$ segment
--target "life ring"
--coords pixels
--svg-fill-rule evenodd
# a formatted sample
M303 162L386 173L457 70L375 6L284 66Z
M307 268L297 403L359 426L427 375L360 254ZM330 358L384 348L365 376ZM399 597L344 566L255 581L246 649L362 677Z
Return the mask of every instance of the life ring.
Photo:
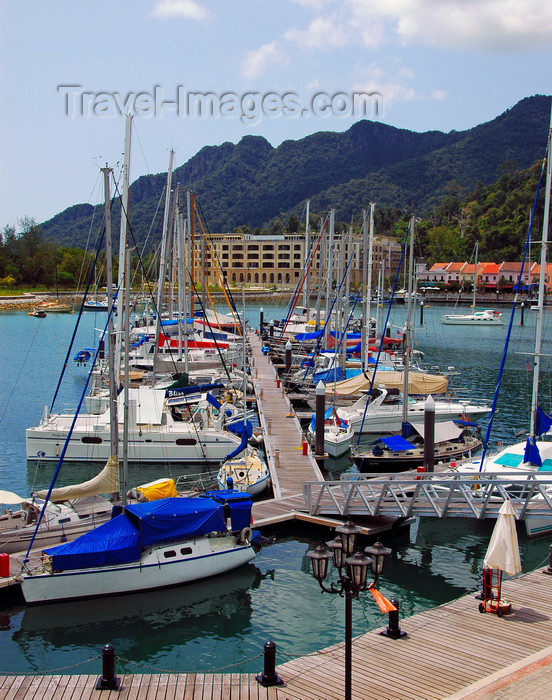
M246 527L241 530L238 540L240 542L245 542L249 543L251 540L252 534L252 530L250 527Z

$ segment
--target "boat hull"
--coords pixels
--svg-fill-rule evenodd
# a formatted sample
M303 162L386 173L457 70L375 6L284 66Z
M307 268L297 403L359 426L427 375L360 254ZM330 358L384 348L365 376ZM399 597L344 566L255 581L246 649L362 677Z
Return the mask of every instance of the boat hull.
M131 431L128 444L128 463L157 463L162 462L195 463L205 461L216 464L221 462L234 449L239 445L240 441L224 431L208 429L197 434L193 428L188 431L148 431L146 427L141 431ZM107 426L103 431L75 430L71 435L64 458L65 461L90 461L105 462L111 454L109 433ZM26 451L28 460L57 461L63 448L67 435L66 431L46 430L39 427L26 429ZM122 439L119 445L122 453Z
M122 594L170 587L218 575L234 569L247 563L256 556L251 544L238 545L235 537L202 538L152 548L144 554L139 562L117 566L92 568L22 576L21 585L26 604L42 604L52 602Z

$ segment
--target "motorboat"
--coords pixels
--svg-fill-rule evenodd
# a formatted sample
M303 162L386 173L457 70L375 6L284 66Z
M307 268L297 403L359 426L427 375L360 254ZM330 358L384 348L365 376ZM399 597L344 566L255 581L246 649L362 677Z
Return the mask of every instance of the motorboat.
M345 420L339 417L333 405L326 410L324 418L324 450L330 457L337 458L347 453L350 449L354 435L354 432L349 423ZM316 415L313 415L310 422L307 430L310 442L314 443L316 436Z
M447 314L441 317L442 323L446 325L471 325L475 326L490 325L503 325L502 314L494 309L486 309L482 310L474 310L473 313L467 314Z
M402 393L396 390L381 388L381 384L379 389L374 389L371 396L370 391L364 391L362 395L355 403L348 407L340 407L336 409L338 416L350 424L355 433L375 433L380 435L399 432L402 426L404 413ZM491 408L485 405L479 405L449 400L435 400L435 421L472 419L490 413ZM424 424L425 406L425 401L407 397L407 407L406 420L415 425Z

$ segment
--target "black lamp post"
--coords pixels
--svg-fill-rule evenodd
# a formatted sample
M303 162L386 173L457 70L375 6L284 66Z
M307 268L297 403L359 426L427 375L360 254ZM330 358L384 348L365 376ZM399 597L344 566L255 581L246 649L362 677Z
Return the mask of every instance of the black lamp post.
M384 547L379 540L371 547L366 548L364 553L355 552L357 538L362 529L348 520L344 525L337 527L336 532L340 534L331 542L327 543L331 553L326 546L320 545L307 554L311 559L313 577L318 581L323 592L338 594L345 597L345 691L344 700L352 700L352 598L358 598L359 593L368 589L367 579L368 565L374 577L372 585L376 585L377 581L383 570L385 557L391 553L391 549ZM339 572L337 583L331 582L329 588L325 586L323 582L327 576L329 559L332 559Z

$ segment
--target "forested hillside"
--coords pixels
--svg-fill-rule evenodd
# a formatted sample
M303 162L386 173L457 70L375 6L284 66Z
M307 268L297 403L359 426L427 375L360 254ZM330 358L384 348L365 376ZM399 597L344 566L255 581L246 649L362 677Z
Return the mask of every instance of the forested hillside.
M253 231L264 228L275 231L288 227L289 218L301 219L306 199L311 199L311 211L322 214L334 206L339 220L359 219L361 208L374 200L381 209L414 212L422 218L443 204L453 193L461 200L479 184L488 185L496 181L504 164L515 162L519 168L527 168L544 154L550 109L550 97L536 96L525 99L492 121L462 132L441 133L437 131L418 133L370 121L360 121L343 133L319 132L298 141L286 141L275 149L262 137L246 136L239 143L205 147L173 173L173 183L195 190L210 232L226 232L244 225ZM136 242L142 243L150 233L150 243L159 240L162 221L162 205L165 174L142 176L131 185L130 220ZM60 244L84 247L93 222L101 222L101 205L77 204L42 224L45 235ZM113 213L114 221L118 220L118 206L115 202Z

